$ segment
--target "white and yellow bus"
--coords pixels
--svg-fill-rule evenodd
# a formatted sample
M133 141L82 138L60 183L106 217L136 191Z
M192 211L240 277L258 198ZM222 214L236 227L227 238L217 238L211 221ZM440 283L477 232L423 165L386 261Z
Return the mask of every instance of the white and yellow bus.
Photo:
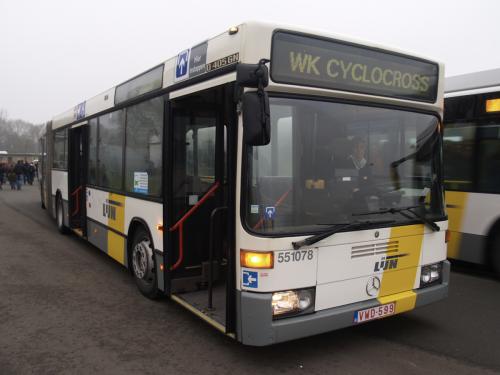
M450 266L446 259L447 218L443 198L441 125L443 94L443 65L403 52L334 35L263 23L245 23L185 50L173 58L54 117L47 127L43 203L55 218L60 232L73 231L130 269L140 291L149 298L165 295L243 344L262 346L312 335L400 313L446 298Z
M489 266L500 275L500 95L500 69L496 69L446 78L445 90L444 143L444 151L446 199L450 222L450 240L448 250L448 258Z

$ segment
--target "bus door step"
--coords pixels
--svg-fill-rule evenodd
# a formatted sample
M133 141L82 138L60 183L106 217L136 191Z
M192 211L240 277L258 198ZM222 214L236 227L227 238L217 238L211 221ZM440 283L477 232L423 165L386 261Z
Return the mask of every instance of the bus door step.
M74 233L80 237L83 237L83 230L80 228L72 228L73 233Z

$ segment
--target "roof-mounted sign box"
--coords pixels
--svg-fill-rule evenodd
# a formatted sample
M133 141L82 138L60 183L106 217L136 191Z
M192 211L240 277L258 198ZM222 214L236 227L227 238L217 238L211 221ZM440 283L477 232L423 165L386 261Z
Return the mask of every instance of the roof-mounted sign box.
M303 85L345 91L428 102L435 102L437 95L437 85L439 73L438 65L427 61L382 50L329 39L283 31L276 31L273 37L271 63L271 77L273 81L279 83Z

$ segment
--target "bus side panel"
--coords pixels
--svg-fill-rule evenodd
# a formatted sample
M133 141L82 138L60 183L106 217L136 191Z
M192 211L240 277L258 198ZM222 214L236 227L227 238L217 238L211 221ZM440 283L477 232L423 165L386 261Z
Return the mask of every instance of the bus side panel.
M136 198L128 197L126 198L125 221L124 233L128 233L129 228L131 223L134 218L139 219L146 223L149 229L155 249L163 252L163 236L162 231L158 230L157 226L163 222L163 204L159 202L154 202L143 200Z
M500 211L500 196L492 194L470 193L465 192L447 191L446 196L447 209L449 217L450 240L448 244L448 258L480 264L484 264L486 260L486 250L485 246L488 233L491 227L499 218L498 214Z
M124 232L124 222L125 196L94 189L86 188L86 200L88 224L87 232L89 241L121 264L127 266L126 245L126 236Z
M128 267L127 250L127 238L130 225L133 219L137 219L146 224L151 234L154 245L157 250L163 250L163 246L161 232L156 229L156 225L162 223L162 204L125 196L125 195L112 193L92 188L86 188L86 194L88 237L89 241L124 266Z

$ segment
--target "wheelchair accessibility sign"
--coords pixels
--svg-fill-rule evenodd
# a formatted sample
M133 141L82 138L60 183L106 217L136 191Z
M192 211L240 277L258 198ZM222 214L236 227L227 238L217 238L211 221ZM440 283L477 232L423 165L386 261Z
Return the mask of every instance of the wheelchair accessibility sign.
M258 288L258 272L243 270L242 273L242 285L243 287L252 288Z

